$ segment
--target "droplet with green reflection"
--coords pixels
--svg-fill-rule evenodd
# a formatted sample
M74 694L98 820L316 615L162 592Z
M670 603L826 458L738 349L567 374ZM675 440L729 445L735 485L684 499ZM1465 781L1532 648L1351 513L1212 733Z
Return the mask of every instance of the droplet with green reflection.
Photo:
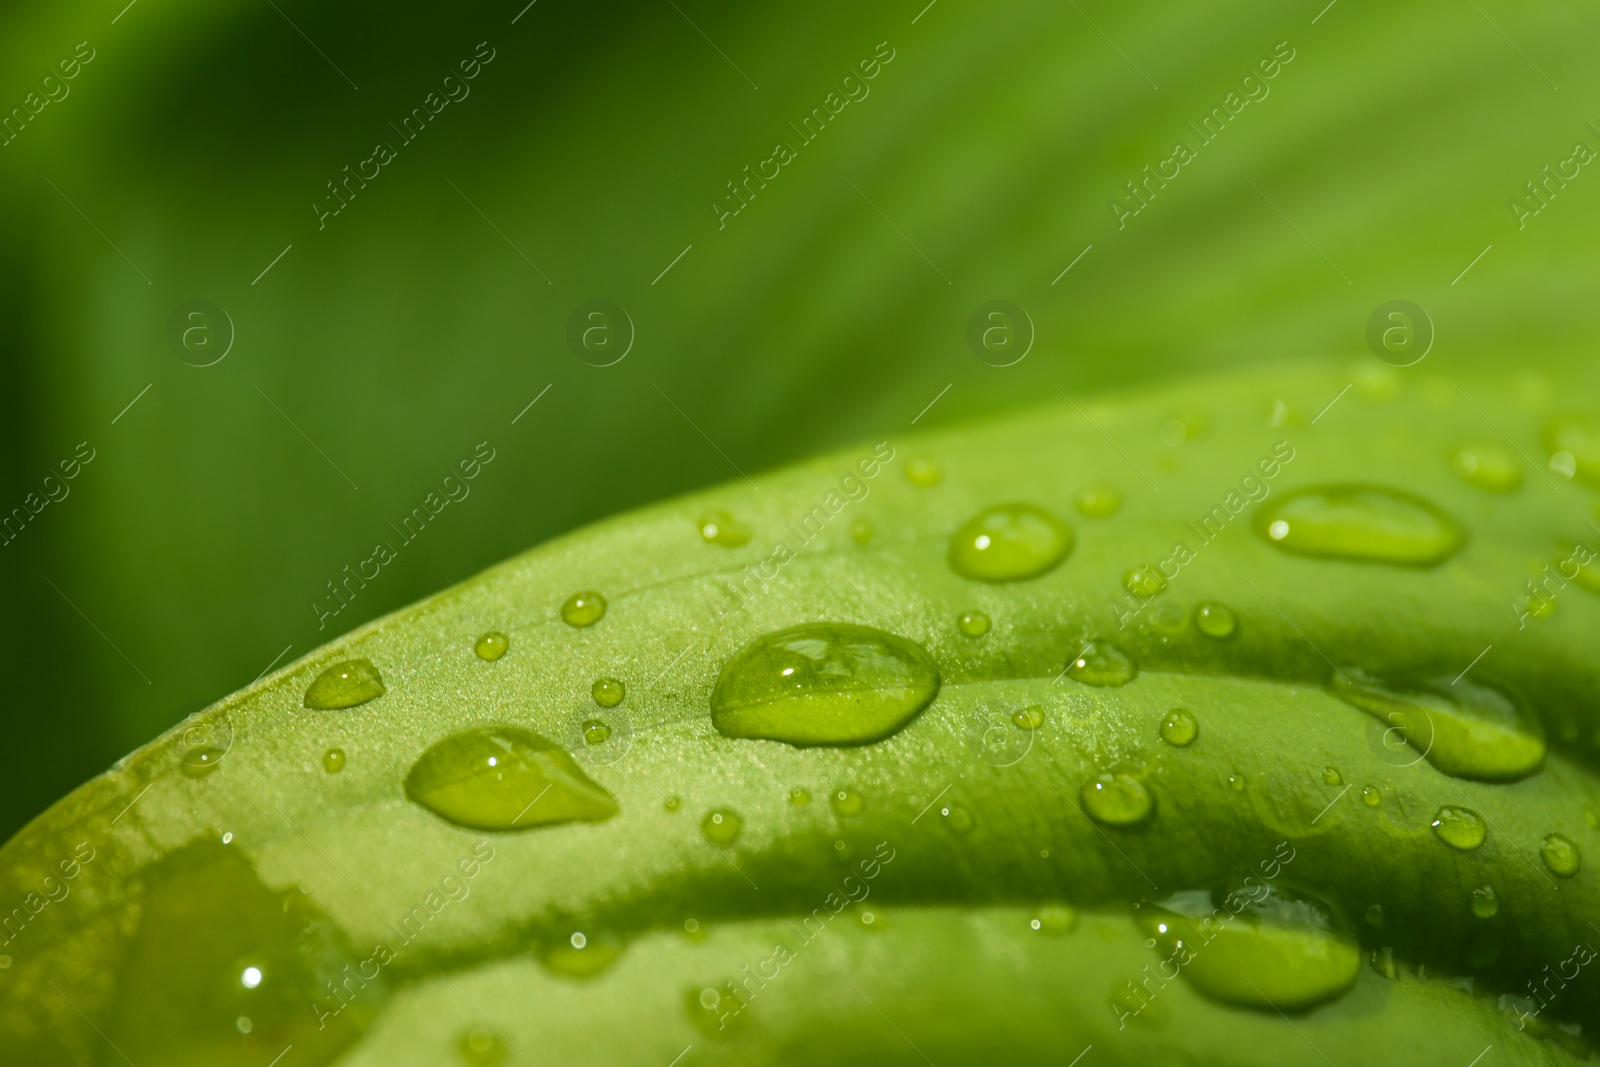
M1174 708L1163 721L1160 728L1160 736L1170 744L1179 747L1185 747L1194 741L1198 733L1198 722L1191 712L1183 708Z
M1464 851L1474 850L1482 845L1487 836L1487 825L1478 813L1468 808L1454 805L1447 805L1440 809L1431 824L1436 835L1449 846Z
M1008 503L987 508L963 524L951 538L947 559L953 571L965 578L989 582L1017 581L1039 576L1059 565L1071 551L1075 538L1072 528L1063 521L1038 506L1026 503Z
M1098 822L1113 826L1127 826L1136 824L1147 818L1153 809L1154 803L1149 791L1139 779L1131 775L1118 772L1101 773L1082 786L1080 794L1085 810Z
M1312 487L1291 492L1260 508L1255 519L1255 529L1270 545L1290 554L1318 558L1424 567L1436 566L1460 549L1466 537L1454 519L1432 503L1405 491L1377 486L1342 484Z
M1580 871L1581 859L1578 847L1570 838L1558 833L1553 833L1546 836L1541 843L1541 856L1546 866L1557 875L1563 877L1572 877Z
M610 793L587 776L567 752L542 735L521 728L497 725L468 729L452 735L428 748L412 767L404 782L406 797L455 824L481 830L513 830L578 821L600 822L613 817L620 809Z
M1066 675L1081 683L1096 687L1116 687L1124 685L1133 680L1137 673L1137 664L1115 644L1105 641L1093 641L1086 644L1066 668Z
M367 659L357 658L336 663L322 671L306 690L303 700L305 708L317 710L345 709L363 704L383 695L386 689L377 668Z
M1331 691L1340 699L1373 715L1443 773L1459 778L1495 782L1516 781L1542 768L1547 750L1540 722L1504 693L1463 677L1416 683L1383 684L1349 668L1334 673Z

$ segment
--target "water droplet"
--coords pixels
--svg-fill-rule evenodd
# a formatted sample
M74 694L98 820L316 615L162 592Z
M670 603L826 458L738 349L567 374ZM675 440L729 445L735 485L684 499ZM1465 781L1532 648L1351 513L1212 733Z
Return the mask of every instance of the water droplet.
M1550 457L1549 466L1552 471L1568 479L1575 477L1577 469L1577 460L1571 452L1563 451L1557 451Z
M1382 795L1380 790L1376 787L1369 785L1362 788L1361 797L1363 803L1370 807L1374 807L1382 804Z
M779 740L796 746L864 744L891 736L931 703L939 690L940 674L924 651L910 640L869 627L838 623L812 623L768 634L744 649L723 667L710 700L713 725L725 736Z
M1079 922L1078 912L1069 905L1058 903L1041 905L1029 922L1030 929L1038 932L1055 936L1063 936L1076 930Z
M938 464L931 460L921 457L916 457L909 460L905 469L908 480L915 486L926 488L938 484L942 478L942 469Z
M506 634L496 631L485 632L474 643L474 653L481 659L487 661L494 661L502 657L509 648L509 638Z
M1167 586L1167 581L1153 565L1145 564L1129 570L1123 577L1124 588L1131 594L1142 600L1147 600L1163 592Z
M1153 800L1143 783L1131 774L1101 773L1083 786L1080 793L1083 804L1089 815L1103 824L1114 826L1126 826L1140 822L1149 816L1153 807Z
M564 622L574 627L587 627L597 622L604 616L607 609L607 601L602 594L592 591L584 591L573 594L561 606L560 613Z
M1487 827L1483 819L1476 812L1464 807L1448 805L1440 809L1431 825L1437 836L1451 847L1465 851L1473 850L1482 845L1487 835Z
M664 798L663 807L666 812L671 813L676 813L681 810L682 804L681 798L675 795Z
M1381 904L1374 903L1366 909L1365 917L1367 924L1375 926L1382 926L1384 919L1383 910Z
M625 697L625 687L622 681L612 678L600 678L595 681L591 688L591 694L595 702L601 706L607 708L616 707Z
M748 525L734 518L729 512L714 509L703 514L698 521L697 526L704 541L726 548L736 548L748 543L751 539L751 531Z
M884 926L883 919L881 911L871 909L861 908L856 911L856 917L858 922L864 930L871 932L880 932Z
M557 935L539 944L536 954L547 969L557 974L572 978L585 979L599 974L616 962L625 947L623 939L614 932L603 929L574 930L564 936Z
M1338 786L1343 784L1343 780L1341 774L1336 768L1328 767L1323 772L1321 777L1325 784L1331 786Z
M812 799L811 793L806 789L802 787L796 787L789 792L789 801L792 805L799 806L804 806L809 804Z
M587 744L596 746L604 744L611 737L612 733L610 726L600 719L588 719L582 725L583 736Z
M1221 640L1233 635L1237 627L1236 618L1230 609L1220 603L1204 603L1197 608L1194 616L1197 629L1206 636Z
M1384 739L1395 733L1443 773L1466 779L1499 782L1514 781L1531 775L1543 765L1546 747L1540 724L1504 694L1466 678L1442 679L1419 683L1381 684L1350 668L1335 673L1331 691L1342 700L1365 711L1385 726Z
M862 794L849 788L840 788L830 795L830 804L835 813L841 817L852 817L860 815L864 809L865 801Z
M963 834L972 828L974 821L971 815L964 807L954 804L944 805L939 810L940 816L945 820L947 825L955 832Z
M199 746L187 750L183 755L180 767L183 774L192 778L203 778L214 772L226 754L226 750L212 746Z
M322 764L326 773L333 774L340 773L346 764L346 753L341 749L336 747L327 749L322 758Z
M1560 471L1568 477L1575 476L1593 485L1600 485L1600 421L1588 414L1569 413L1554 417L1547 423L1543 433L1543 443L1552 456L1552 468L1557 470L1556 457L1562 457L1565 470Z
M1227 781L1229 788L1236 792L1241 792L1245 790L1247 784L1245 779L1241 774L1233 773L1228 776Z
M359 658L336 663L320 673L307 689L302 702L307 709L323 710L343 709L360 705L383 695L386 691L378 670L369 660Z
M1492 887L1484 886L1472 891L1470 905L1472 913L1477 917L1486 919L1495 916L1499 909L1499 903L1496 895Z
M1114 514L1119 508L1122 500L1120 492L1115 488L1105 483L1081 488L1074 496L1073 505L1079 513L1089 517L1104 518Z
M857 545L866 546L872 540L874 533L872 526L866 519L854 519L849 528L849 532L852 539Z
M457 825L484 830L513 830L580 820L594 822L607 820L620 810L611 794L588 777L565 750L540 734L510 726L487 726L455 733L427 749L405 777L405 793L410 799Z
M1295 490L1259 510L1255 527L1273 546L1293 554L1312 557L1427 567L1436 565L1455 553L1466 540L1455 520L1433 504L1411 494L1377 486L1335 485Z
M230 844L234 838L234 834L230 831L222 833L221 838L221 842L225 845Z
M1012 721L1020 728L1026 730L1034 730L1043 725L1045 718L1043 708L1038 705L1030 705L1013 712Z
M458 1050L463 1061L473 1067L500 1067L506 1057L506 1050L504 1042L488 1028L480 1026L471 1028L463 1034L458 1043Z
M949 544L948 563L955 572L965 578L990 582L1014 581L1036 577L1054 568L1066 558L1074 544L1075 536L1071 527L1042 508L1027 503L1013 503L993 506L979 513L957 530Z
M702 821L701 828L704 835L714 844L720 847L732 845L742 833L744 823L742 817L730 810L718 809L707 814Z
M1176 708L1164 719L1160 727L1160 734L1163 739L1174 746L1183 747L1193 742L1198 735L1198 723L1194 715L1186 709Z
M1181 893L1160 904L1142 904L1135 912L1135 923L1157 943L1157 952L1174 962L1195 991L1222 1003L1281 1011L1303 1010L1338 997L1351 988L1360 970L1361 953L1354 927L1334 906L1316 897L1281 886L1264 884L1254 890Z
M1137 668L1133 660L1116 645L1106 641L1094 641L1087 644L1066 669L1066 675L1084 684L1097 687L1117 687L1129 683L1137 674Z
M1523 477L1521 460L1500 446L1490 443L1475 443L1457 448L1450 457L1451 472L1471 485L1491 492L1506 493L1513 491L1521 485Z
M1541 845L1541 855L1547 867L1558 876L1571 877L1578 873L1581 865L1581 859L1578 847L1572 840L1559 833L1553 833L1546 836Z
M974 610L963 613L958 619L958 626L962 633L970 637L980 637L986 634L991 628L991 618L983 612Z
M242 1034L247 1035L251 1033L254 1027L253 1022L249 1016L240 1015L235 1021L235 1028Z
M705 940L706 932L702 925L695 917L686 918L683 924L683 930L686 937L693 941L699 942Z

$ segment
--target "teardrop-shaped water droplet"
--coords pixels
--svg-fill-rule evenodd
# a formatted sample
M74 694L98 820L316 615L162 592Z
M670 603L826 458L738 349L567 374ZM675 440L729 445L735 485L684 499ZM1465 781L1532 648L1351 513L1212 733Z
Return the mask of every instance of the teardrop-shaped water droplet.
M1354 983L1360 970L1361 952L1354 926L1332 905L1312 895L1265 882L1253 889L1184 892L1158 904L1143 904L1135 911L1135 922L1196 991L1218 1002L1274 1011L1300 1011L1342 996Z
M385 694L386 689L377 668L367 659L359 658L337 663L322 671L306 690L303 701L305 708L319 710L343 709L361 705Z
M1343 784L1343 780L1339 771L1335 768L1330 766L1322 772L1322 779L1325 784L1331 786L1338 786Z
M976 638L985 635L991 629L991 618L983 612L974 610L963 613L958 619L958 628L967 636Z
M594 591L582 591L572 595L561 606L560 613L564 622L574 627L587 627L597 622L604 616L607 609L607 601L603 595Z
M1363 787L1361 794L1361 798L1364 804L1370 807L1374 807L1379 806L1382 802L1382 795L1380 790L1376 787L1368 785Z
M1109 772L1101 774L1083 785L1080 793L1083 804L1089 815L1099 822L1113 826L1125 826L1139 823L1149 816L1154 806L1153 799L1139 778L1123 773Z
M1084 684L1097 687L1116 687L1124 685L1133 680L1137 673L1137 664L1116 645L1106 641L1093 641L1085 645L1077 657L1070 662L1065 673L1070 677Z
M610 678L601 678L592 683L591 694L594 701L602 707L609 708L614 707L621 703L625 696L626 690L624 683L618 679Z
M1474 850L1482 845L1487 836L1487 826L1481 816L1471 809L1454 805L1447 805L1439 810L1431 825L1436 835L1449 846L1464 851Z
M509 648L509 638L506 634L496 631L489 631L480 636L474 644L474 652L478 658L487 661L494 661L502 657Z
M1521 459L1499 445L1479 442L1461 446L1454 450L1450 458L1450 467L1453 474L1469 484L1487 491L1499 493L1512 492L1521 485L1523 478L1523 464Z
M1562 458L1566 469L1562 471L1568 477L1576 477L1592 485L1600 485L1600 419L1586 413L1566 413L1550 419L1543 431L1543 443L1552 456ZM1558 468L1553 459L1551 468Z
M953 571L965 578L990 582L1001 582L1028 579L1046 573L1064 560L1074 545L1075 536L1071 527L1042 508L1026 503L1010 503L991 507L974 516L952 535L947 559Z
M601 719L588 719L582 725L582 731L586 744L600 746L610 739L612 732L611 727Z
M834 791L830 796L830 805L836 814L841 817L850 817L859 816L865 808L865 799L860 792L846 787L842 787Z
M1103 483L1080 489L1074 496L1073 502L1076 510L1084 516L1100 518L1109 517L1119 509L1122 500L1120 492L1114 487Z
M404 780L407 797L455 824L482 830L510 830L577 821L604 822L620 810L611 794L587 776L566 751L538 733L510 726L486 726L454 733L424 751Z
M710 700L713 725L727 737L776 739L796 746L864 744L891 736L931 703L940 688L940 674L925 652L910 640L873 628L843 623L811 623L768 634L744 649L723 667Z
M326 773L332 774L339 773L346 766L346 754L342 749L335 747L326 750L322 758L322 764Z
M558 933L540 941L535 953L545 967L552 972L570 978L585 979L594 977L610 967L620 956L625 946L624 940L613 931L604 928L587 927L562 933Z
M1161 724L1160 731L1161 737L1170 744L1179 747L1187 746L1194 741L1198 733L1198 724L1194 715L1185 708L1176 708L1171 711Z
M1454 554L1464 544L1465 536L1453 518L1427 500L1399 490L1365 485L1330 485L1302 489L1282 496L1256 513L1255 529L1269 544L1288 553L1311 557L1426 567L1436 565Z
M908 480L917 487L926 488L936 485L941 481L943 472L941 467L935 462L924 457L913 457L908 461L905 469Z
M1465 678L1442 679L1418 683L1382 684L1350 668L1335 672L1331 691L1344 701L1373 715L1385 728L1385 733L1394 732L1442 773L1473 780L1503 782L1519 780L1541 769L1547 748L1540 723L1503 693Z
M1196 627L1203 635L1220 640L1227 639L1233 635L1237 627L1236 618L1231 610L1219 603L1204 603L1197 608L1194 615Z
M1498 899L1492 887L1484 886L1472 891L1470 906L1474 915L1480 918L1490 918L1497 914L1499 907Z
M742 817L729 809L718 809L707 814L702 820L701 829L705 837L720 848L732 845L741 835L744 824Z
M1042 726L1045 720L1045 715L1042 707L1038 705L1030 705L1019 709L1012 714L1012 721L1020 728L1026 730L1034 730Z
M725 511L713 510L703 514L698 521L697 526L701 536L706 542L726 548L736 548L748 543L751 539L752 534L749 526Z
M1558 833L1553 833L1546 836L1541 845L1541 855L1546 866L1560 877L1571 877L1577 874L1581 866L1581 859L1578 847L1570 838Z

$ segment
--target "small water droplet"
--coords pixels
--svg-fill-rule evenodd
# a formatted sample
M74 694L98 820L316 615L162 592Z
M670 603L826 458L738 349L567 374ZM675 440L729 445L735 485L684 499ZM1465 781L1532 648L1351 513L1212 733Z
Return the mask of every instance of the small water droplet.
M702 821L701 828L706 838L719 847L731 846L741 835L744 824L742 817L729 809L718 809L707 814Z
M1333 786L1338 786L1343 784L1343 780L1340 773L1337 769L1330 766L1322 772L1322 779L1326 785Z
M1440 809L1431 825L1434 831L1439 838L1451 847L1465 851L1473 850L1481 846L1487 835L1487 827L1483 819L1476 812L1464 807L1448 805Z
M595 702L604 708L612 708L621 703L624 698L626 690L623 682L613 678L600 678L595 681L591 688L591 695Z
M512 830L580 820L595 822L607 820L620 810L611 794L587 776L568 753L544 736L515 727L492 726L469 729L449 736L426 750L407 774L404 791L409 798L455 824L483 830Z
M1120 492L1114 487L1103 483L1080 489L1074 496L1073 502L1076 510L1087 517L1105 518L1113 514L1120 508L1122 498Z
M830 804L835 813L841 817L852 817L860 815L864 811L865 803L863 795L857 791L847 788L839 788L830 795Z
M1456 521L1436 506L1412 494L1378 486L1332 485L1301 489L1285 495L1258 511L1255 528L1274 546L1286 552L1309 557L1427 567L1438 564L1455 553L1466 540Z
M1590 414L1566 413L1550 419L1543 431L1543 443L1552 456L1551 467L1569 478L1574 476L1593 485L1600 485L1600 421Z
M252 1019L248 1016L241 1015L236 1018L235 1022L235 1026L239 1033L246 1035L250 1034L254 1027Z
M958 626L962 633L974 638L984 636L991 629L991 618L983 612L974 610L963 613L958 619Z
M947 562L955 572L965 578L989 582L1015 581L1036 577L1054 568L1066 558L1074 544L1075 536L1071 527L1042 508L1026 503L1013 503L993 506L979 513L962 526L951 538Z
M346 753L341 749L336 747L327 749L322 758L322 764L326 773L333 774L340 773L346 764Z
M692 941L703 941L707 935L701 923L695 918L691 917L684 920L683 929L685 936Z
M1236 631L1237 623L1233 612L1224 605L1212 602L1199 605L1194 616L1197 629L1206 636L1220 640L1231 637Z
M1382 804L1382 795L1380 790L1376 787L1368 785L1362 788L1361 797L1363 803L1370 807L1374 807Z
M1384 919L1384 915L1382 905L1374 903L1366 909L1365 917L1367 924L1375 926L1382 926Z
M358 706L383 695L387 692L377 668L367 659L358 658L337 663L323 670L306 690L302 704L308 709L321 710L343 709Z
M1513 491L1521 485L1523 477L1522 460L1496 444L1479 442L1456 448L1450 458L1450 467L1453 474L1469 484L1491 492L1506 493Z
M1236 792L1241 792L1245 790L1247 784L1245 779L1241 774L1233 773L1228 776L1227 781L1229 788Z
M665 797L663 803L663 807L666 812L671 813L676 813L681 810L682 804L681 798L675 795Z
M183 755L180 767L183 774L192 778L203 778L214 772L226 754L226 750L212 746L199 746L187 750Z
M610 726L600 719L587 719L582 726L583 737L588 745L603 745L611 737L612 733Z
M536 952L539 959L549 971L569 978L586 979L598 975L617 961L626 945L620 935L606 929L573 930L565 935L555 935L538 945Z
M1167 586L1167 581L1153 565L1145 564L1131 569L1123 575L1123 586L1128 592L1141 600L1149 600L1164 591Z
M905 469L908 480L915 486L926 488L938 484L942 478L942 469L935 461L922 457L914 457L908 461Z
M489 631L480 636L474 644L474 652L478 658L487 661L495 661L502 657L509 648L509 637L504 633L497 631Z
M884 927L882 911L875 909L861 908L856 911L856 919L863 929L869 932L881 932Z
M1544 763L1546 747L1539 721L1504 694L1466 678L1441 679L1418 683L1382 684L1351 668L1334 673L1332 692L1342 700L1369 713L1383 725L1383 742L1396 735L1443 773L1466 779L1499 782L1514 781L1535 773Z
M1079 922L1078 912L1069 905L1058 903L1041 905L1029 922L1030 929L1045 934L1056 936L1064 936L1076 930Z
M1149 816L1153 808L1153 800L1143 783L1136 777L1123 773L1108 772L1101 774L1083 785L1080 793L1083 804L1089 815L1103 824L1114 826L1124 826L1136 824Z
M726 737L777 739L796 746L865 744L893 735L932 702L940 686L939 672L923 650L907 639L869 627L839 623L811 623L761 636L723 666L710 700L712 723Z
M480 1026L469 1029L458 1042L458 1050L462 1059L472 1067L498 1067L505 1061L506 1051L504 1042L488 1028Z
M873 527L866 519L854 519L849 528L850 537L858 546L866 546L872 540L874 533Z
M602 594L592 591L582 591L572 595L561 606L560 613L564 622L574 627L587 627L597 622L605 615L608 603Z
M1472 913L1477 917L1486 919L1495 916L1499 909L1499 903L1496 895L1492 887L1484 886L1472 891L1470 905Z
M707 542L726 548L736 548L748 543L752 535L749 526L723 510L712 510L703 514L698 521L697 526L701 536Z
M792 805L799 806L803 806L807 805L811 802L812 798L810 791L802 787L796 787L791 790L789 794L789 801Z
M1020 728L1026 730L1034 730L1042 726L1045 720L1045 715L1042 707L1038 705L1030 705L1019 709L1012 714L1012 721Z
M1066 675L1086 685L1098 687L1116 687L1124 685L1133 680L1137 673L1137 666L1131 658L1112 642L1094 641L1088 643L1066 669Z
M1571 877L1577 874L1581 865L1581 859L1578 847L1572 840L1559 833L1553 833L1546 836L1541 845L1541 855L1547 867L1558 876Z
M1160 726L1160 736L1171 745L1182 747L1192 744L1198 733L1198 723L1194 715L1185 708L1176 708L1169 713Z
M221 842L225 845L230 844L234 839L234 834L230 831L222 833L221 838Z
M954 804L949 804L940 808L939 813L949 827L956 832L963 834L972 828L974 821L972 816L964 807Z

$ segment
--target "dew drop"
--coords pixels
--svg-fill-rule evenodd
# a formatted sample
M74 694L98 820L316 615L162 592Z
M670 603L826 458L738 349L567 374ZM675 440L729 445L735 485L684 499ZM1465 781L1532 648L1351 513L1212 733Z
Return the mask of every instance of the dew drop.
M506 1047L499 1037L486 1027L470 1028L458 1041L458 1050L463 1061L472 1067L499 1067L506 1058Z
M602 594L592 591L582 591L572 595L561 606L560 613L564 622L574 627L587 627L599 621L605 614L608 603Z
M1466 540L1456 521L1436 506L1412 494L1377 486L1331 485L1303 489L1287 494L1258 512L1255 526L1268 543L1288 553L1311 557L1426 567L1433 566L1453 555Z
M180 767L183 774L192 778L204 778L214 772L226 754L226 750L213 746L199 746L187 750L183 755Z
M601 745L611 738L612 728L601 719L588 719L582 725L582 732L586 743L593 746Z
M1120 492L1115 488L1104 483L1081 488L1074 496L1073 502L1076 510L1086 517L1104 518L1113 514L1119 509L1122 500Z
M1523 473L1520 459L1496 444L1489 443L1474 443L1455 449L1450 458L1451 473L1471 485L1494 493L1510 493L1522 484Z
M811 623L768 634L745 648L723 667L710 700L713 725L727 737L776 739L797 746L866 744L894 734L933 701L940 686L939 672L923 650L907 639L870 627L839 623Z
M962 633L970 637L980 637L988 633L991 627L991 618L983 612L974 610L963 613L958 619L958 626Z
M1076 658L1070 662L1065 673L1081 683L1097 687L1117 687L1129 683L1137 674L1137 668L1133 660L1116 645L1105 641L1088 642Z
M340 773L346 764L346 754L342 749L335 747L326 750L322 758L322 764L326 773L333 774Z
M495 661L502 657L509 648L509 638L506 634L496 631L485 632L474 643L474 652L478 658L487 661Z
M1479 918L1490 918L1497 914L1499 907L1498 899L1492 887L1484 886L1472 891L1470 905L1472 913Z
M789 802L795 806L808 806L812 799L811 793L806 789L802 787L796 787L791 790L789 794Z
M1577 874L1581 865L1581 859L1577 845L1570 839L1560 833L1553 833L1546 836L1541 845L1541 856L1546 866L1557 875L1563 877L1571 877Z
M751 531L748 525L736 519L728 511L714 510L703 514L697 522L697 527L704 541L726 548L736 548L748 543L751 538Z
M1045 934L1055 936L1064 936L1075 931L1079 923L1079 916L1077 910L1068 905L1057 903L1041 905L1029 922L1030 929Z
M744 823L742 817L729 809L718 809L707 814L701 822L701 829L706 838L718 847L725 847L733 844L741 835Z
M1083 786L1080 793L1083 804L1089 815L1103 824L1114 826L1127 826L1141 822L1150 815L1153 807L1153 800L1143 783L1132 775L1108 772L1100 774Z
M302 704L308 709L323 710L343 709L358 706L383 695L387 692L377 668L367 659L359 658L336 663L319 674L306 691Z
M1030 705L1019 709L1012 714L1012 721L1020 728L1026 730L1034 730L1043 725L1045 718L1043 708L1038 705Z
M682 804L681 798L675 795L665 797L663 804L663 809L669 813L676 813L681 810Z
M1588 414L1569 413L1554 417L1546 424L1543 434L1543 443L1552 456L1551 467L1570 477L1576 477L1593 485L1600 485L1600 421ZM1557 467L1558 457L1563 462Z
M865 806L865 800L862 794L849 788L840 788L833 792L829 798L832 809L839 817L852 817L860 815L863 811Z
M1178 747L1190 745L1196 738L1198 733L1198 723L1194 715L1185 708L1176 708L1171 711L1160 725L1160 736L1168 743Z
M1129 570L1123 576L1123 586L1128 592L1141 600L1148 600L1164 591L1167 586L1167 582L1153 565L1145 564Z
M905 469L908 480L915 486L925 488L935 486L941 481L943 472L940 466L932 460L922 457L916 457L909 460Z
M951 804L939 808L940 816L945 819L946 823L951 829L959 834L964 834L972 828L974 821L970 813L963 807L955 804Z
M1135 923L1157 943L1157 949L1166 959L1187 959L1180 972L1197 992L1222 1003L1280 1011L1300 1011L1339 997L1353 985L1360 969L1360 946L1352 923L1330 904L1312 895L1270 884L1265 895L1253 890L1181 893L1160 904L1144 904L1135 911ZM1233 913L1226 923L1218 923L1215 916Z
M1382 795L1380 790L1376 787L1368 785L1362 788L1361 797L1364 804L1370 807L1376 807L1382 803Z
M410 770L404 783L407 797L455 824L482 830L510 830L577 821L604 822L620 810L611 794L587 776L566 751L539 734L511 726L486 726L455 733L427 749Z
M856 918L861 927L868 932L880 932L884 927L882 912L880 910L863 908L856 911Z
M1196 609L1194 618L1197 629L1206 636L1220 640L1231 637L1236 631L1237 623L1233 612L1224 605L1217 603L1203 603Z
M1331 691L1342 700L1369 713L1385 726L1385 735L1393 731L1441 772L1455 777L1490 782L1515 781L1533 774L1544 764L1546 745L1540 724L1503 693L1465 678L1441 679L1420 683L1381 684L1352 669L1335 672Z
M1476 812L1464 807L1448 805L1440 809L1431 825L1436 835L1449 846L1464 851L1471 851L1481 846L1487 835L1487 827L1483 819Z
M1246 780L1241 774L1233 773L1228 776L1227 782L1231 790L1238 792L1244 791L1246 787Z
M1335 768L1330 766L1323 771L1321 776L1324 783L1330 786L1338 786L1343 784L1343 780L1339 771Z
M703 941L707 934L700 922L695 918L691 917L684 920L683 927L684 935L692 941Z
M591 688L591 695L595 702L604 708L612 708L621 703L625 695L625 687L622 681L612 678L600 678L595 681Z
M1075 538L1072 528L1063 521L1041 508L1028 503L1013 503L993 506L979 513L958 529L951 539L948 552L948 563L957 574L969 579L991 582L1023 580L1043 574L1060 564L1072 550Z
M557 935L539 944L536 954L547 970L565 977L583 979L594 977L610 967L620 956L625 946L623 939L610 930L574 930L564 936Z
M850 537L857 545L866 546L872 540L874 533L873 527L867 520L858 518L852 521L849 530Z

